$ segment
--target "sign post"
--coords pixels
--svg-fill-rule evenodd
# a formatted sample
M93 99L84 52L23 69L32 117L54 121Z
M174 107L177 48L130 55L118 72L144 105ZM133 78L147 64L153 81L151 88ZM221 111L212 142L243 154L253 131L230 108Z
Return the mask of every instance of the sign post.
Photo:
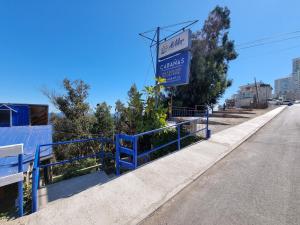
M158 94L159 94L157 90L158 81L156 80L159 78L158 69L159 54L160 40L160 27L157 27L156 34L156 39L157 37L156 43L157 41L156 48L156 71L155 75L156 79L155 84L156 88L155 89L155 109L157 109L158 103Z

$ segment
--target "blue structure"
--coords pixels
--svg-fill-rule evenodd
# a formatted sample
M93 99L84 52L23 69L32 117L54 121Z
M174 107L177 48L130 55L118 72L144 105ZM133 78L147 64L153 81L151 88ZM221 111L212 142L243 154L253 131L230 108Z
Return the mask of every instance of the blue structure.
M5 103L0 103L0 127L24 126L33 125L47 125L48 123L48 105L41 105L27 104Z
M29 162L33 162L35 151L37 146L41 144L52 143L52 125L44 125L42 126L27 126L5 127L0 127L0 146L10 145L17 144L24 144L23 149L24 147L24 157L23 161L24 165L24 170L26 171L28 167ZM8 157L6 158L0 158L0 176L6 176L18 172L18 157ZM44 148L40 155L42 159L50 158L52 155L52 147Z

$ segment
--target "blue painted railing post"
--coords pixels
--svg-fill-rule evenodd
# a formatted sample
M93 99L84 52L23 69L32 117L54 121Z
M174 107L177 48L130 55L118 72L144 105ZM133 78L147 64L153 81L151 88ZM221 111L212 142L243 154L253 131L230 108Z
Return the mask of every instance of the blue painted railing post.
M134 136L133 151L134 149L134 158L133 156L134 160L133 158L134 162L134 169L136 169L138 165L138 137L136 136Z
M209 110L207 106L206 113L206 139L209 139L211 135L211 131L209 129Z
M114 137L116 137L115 145L116 149L116 155L115 153L116 159L115 158L116 163L116 175L119 176L120 174L120 164L119 166L120 154L119 150L120 144L119 136L118 134Z
M104 146L103 142L100 142L100 146L99 149L100 147L98 158L99 156L99 170L101 170L101 166L102 164L102 168L104 168ZM103 156L102 154L103 152ZM101 162L101 165L100 164Z
M180 123L177 127L177 140L178 138L177 143L177 147L179 151L181 148L181 144L180 143L181 139L180 134Z
M23 180L18 182L18 202L19 216L22 217L23 215ZM19 173L23 173L23 154L19 154L18 157L18 171Z
M39 155L40 150L40 146L38 145L35 153L35 157L33 165L32 180L32 212L36 212L38 208L38 196L39 178L39 161L40 153Z

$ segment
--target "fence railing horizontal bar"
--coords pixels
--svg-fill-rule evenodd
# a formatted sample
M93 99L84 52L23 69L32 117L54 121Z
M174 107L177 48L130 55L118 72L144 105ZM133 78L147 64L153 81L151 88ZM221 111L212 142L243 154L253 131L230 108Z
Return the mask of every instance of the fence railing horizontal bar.
M0 187L1 187L21 181L23 182L23 172L19 172L21 173L17 173L6 176L0 177Z
M131 135L121 134L119 134L119 139L122 139L126 141L133 141L134 139L135 138Z
M178 142L177 138L176 140L169 142L163 145L157 147L150 150L148 150L138 155L137 157L140 158L145 156L158 150L173 144Z
M127 169L134 169L135 168L134 164L123 160L119 160L120 166Z
M193 132L191 132L187 135L184 136L179 139L182 140L195 134L201 131L206 130L206 128L204 128Z
M142 133L136 134L133 136L138 137L149 134L156 133L163 130L170 128L179 126L185 124L191 123L192 122L197 121L200 119L198 118L196 119L195 119L187 121L180 122L175 124L160 128L154 130L148 131Z
M51 163L44 165L40 165L40 168L44 168L52 166L65 164L70 163L74 162L72 161L77 161L89 158L94 158L100 155L100 153L98 153L94 154L85 156L78 157L66 160L65 160L58 162Z
M8 157L15 156L19 154L23 154L23 144L16 144L12 145L0 146L0 158L4 157Z
M124 153L129 155L133 155L134 154L134 150L132 149L127 148L122 146L121 145L119 151L120 149L120 153Z
M42 147L58 145L61 145L77 143L82 143L92 141L99 141L108 143L112 143L112 140L108 138L89 138L91 139L86 139L72 140L68 141L56 142L47 144L43 144L39 146Z

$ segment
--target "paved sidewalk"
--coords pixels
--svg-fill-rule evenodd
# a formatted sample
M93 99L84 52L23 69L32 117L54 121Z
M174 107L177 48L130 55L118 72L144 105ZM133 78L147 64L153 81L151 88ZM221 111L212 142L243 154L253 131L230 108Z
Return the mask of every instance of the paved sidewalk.
M175 153L159 159L109 182L99 186L95 186L69 198L58 200L49 204L47 207L34 214L19 219L12 222L12 224L41 224L45 225L70 224L74 225L91 224L136 224L142 220L174 196L181 190L192 182L218 161L238 146L282 111L286 107L280 107L263 115L236 126L220 132L212 136L211 140L198 143Z

